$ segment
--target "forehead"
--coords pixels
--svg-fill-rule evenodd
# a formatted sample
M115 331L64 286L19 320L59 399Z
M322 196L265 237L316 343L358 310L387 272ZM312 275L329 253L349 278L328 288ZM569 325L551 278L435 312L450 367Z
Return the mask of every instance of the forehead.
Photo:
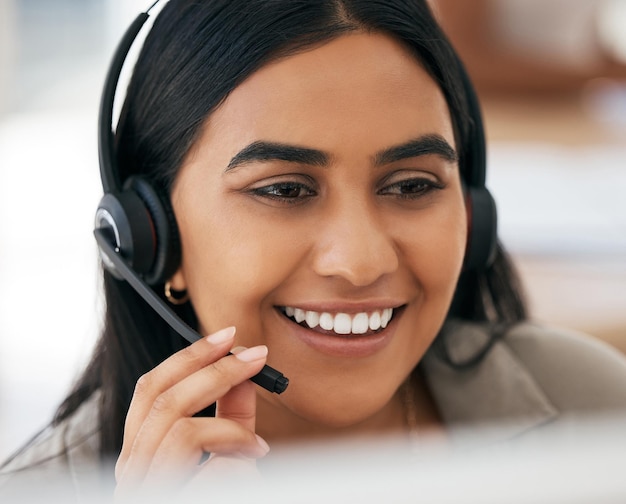
M295 142L304 145L314 141L316 147L332 150L348 141L347 132L361 145L370 137L382 146L396 143L422 134L439 133L454 146L454 136L447 104L439 87L408 49L391 37L381 34L354 33L342 36L318 47L280 59L261 68L235 89L209 120L209 129L220 132L221 140L239 144L260 139Z

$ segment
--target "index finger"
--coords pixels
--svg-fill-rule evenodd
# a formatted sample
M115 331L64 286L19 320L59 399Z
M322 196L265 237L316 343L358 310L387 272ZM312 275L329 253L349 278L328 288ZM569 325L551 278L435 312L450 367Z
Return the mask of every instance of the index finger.
M227 354L232 345L235 332L235 327L228 327L217 332L192 344L176 353L165 360L138 380L127 415L124 430L124 441L121 456L125 455L150 411L157 397L177 383Z

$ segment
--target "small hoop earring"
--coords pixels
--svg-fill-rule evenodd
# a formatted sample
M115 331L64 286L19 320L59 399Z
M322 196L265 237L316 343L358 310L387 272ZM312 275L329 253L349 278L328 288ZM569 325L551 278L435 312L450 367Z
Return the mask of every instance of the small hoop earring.
M180 305L184 304L189 301L189 297L186 290L182 291L176 291L172 289L170 281L166 281L164 288L164 292L165 296L169 303L173 305Z

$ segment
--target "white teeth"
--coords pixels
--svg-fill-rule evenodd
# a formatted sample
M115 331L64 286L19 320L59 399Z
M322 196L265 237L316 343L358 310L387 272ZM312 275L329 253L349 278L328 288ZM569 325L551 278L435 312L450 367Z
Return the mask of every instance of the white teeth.
M386 309L382 311L381 320L381 326L382 328L386 328L391 318L392 314L392 309Z
M305 311L297 308L294 309L294 313L293 315L296 321L296 322L300 323L305 320Z
M362 334L366 333L369 328L369 319L366 313L358 313L352 320L351 332L355 334Z
M352 315L341 313L334 315L328 312L319 313L312 311L306 311L298 308L290 307L285 307L284 310L286 315L295 319L298 324L304 321L309 328L315 328L319 325L322 329L344 335L351 334L366 334L368 330L375 331L386 328L393 315L393 308L388 308L370 313L370 314L363 312Z
M334 326L334 319L331 314L327 313L322 313L320 316L319 323L320 327L325 330L332 330Z
M311 311L307 311L305 315L305 320L307 325L311 328L316 328L320 321L320 315L316 312Z
M369 318L369 328L374 331L379 329L381 326L381 317L379 312L374 312Z
M352 322L351 318L348 314L340 313L335 316L334 321L334 331L339 334L350 334L352 327Z

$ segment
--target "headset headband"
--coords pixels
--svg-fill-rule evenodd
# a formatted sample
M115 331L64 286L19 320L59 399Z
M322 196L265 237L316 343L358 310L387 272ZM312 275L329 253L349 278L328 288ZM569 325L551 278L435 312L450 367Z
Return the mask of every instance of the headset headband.
M157 0L144 12L140 13L126 31L118 45L114 54L106 76L104 87L100 102L98 136L98 147L100 171L104 192L107 193L121 190L121 184L118 173L115 168L116 164L114 157L114 134L112 124L114 103L116 91L123 66L130 50L139 32L149 17L150 12L161 0Z

